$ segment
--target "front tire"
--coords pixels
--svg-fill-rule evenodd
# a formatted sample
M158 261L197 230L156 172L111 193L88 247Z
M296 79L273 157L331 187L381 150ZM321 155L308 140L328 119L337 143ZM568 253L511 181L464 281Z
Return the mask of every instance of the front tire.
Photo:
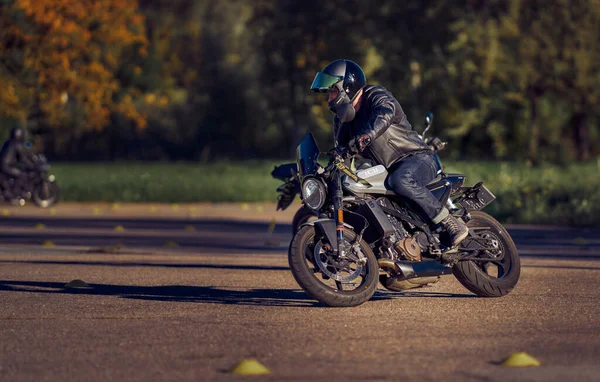
M304 204L296 213L293 218L292 225L292 234L296 234L302 225L306 223L313 218L317 218L316 213L311 209Z
M60 188L56 183L52 182L45 182L36 186L32 194L32 199L36 205L43 208L47 208L57 203L60 197Z
M367 262L363 266L360 276L350 282L343 283L332 279L320 271L315 258L315 248L323 243L327 245L326 238L317 234L314 226L304 226L295 235L290 245L288 260L294 278L304 291L319 302L331 307L350 307L359 305L367 301L373 296L379 281L378 277L379 269L376 258L368 244L363 239L360 243L360 249L363 255L367 258ZM344 237L351 243L355 240L356 234L348 229L344 229ZM347 289L350 284L359 286L352 290L344 290L344 284ZM330 285L335 282L335 286Z
M480 211L475 211L471 213L471 219L467 223L468 229L477 228L490 228L486 229L472 230L479 235L485 235L498 244L499 250L503 251L503 255L502 260L491 262L482 262L469 260L458 262L453 268L453 273L460 283L470 291L481 297L500 297L506 295L514 288L518 281L520 276L520 260L516 246L506 229L499 222L489 215ZM495 267L490 270L491 266Z

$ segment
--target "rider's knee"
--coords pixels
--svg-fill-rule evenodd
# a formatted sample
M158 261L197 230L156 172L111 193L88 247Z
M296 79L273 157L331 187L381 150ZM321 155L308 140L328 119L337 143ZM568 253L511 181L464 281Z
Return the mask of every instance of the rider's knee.
M396 194L403 196L410 196L418 186L416 181L412 173L406 172L407 173L397 174L391 180L391 185L394 190Z

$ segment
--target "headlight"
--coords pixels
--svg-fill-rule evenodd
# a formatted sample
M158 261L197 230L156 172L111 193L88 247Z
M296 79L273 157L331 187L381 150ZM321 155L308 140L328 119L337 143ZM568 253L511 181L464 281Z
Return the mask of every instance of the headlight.
M321 208L325 202L326 192L324 184L318 180L313 178L309 178L305 180L302 186L302 196L305 203L308 207L314 210L317 210Z
M48 179L50 182L54 182L55 181L55 177L54 175L50 175L48 178Z

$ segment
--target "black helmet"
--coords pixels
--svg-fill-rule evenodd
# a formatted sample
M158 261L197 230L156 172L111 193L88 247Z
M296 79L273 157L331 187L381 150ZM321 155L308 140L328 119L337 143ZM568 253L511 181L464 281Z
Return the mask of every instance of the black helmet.
M10 139L13 140L20 142L24 142L26 137L26 133L24 129L22 128L16 127L11 130L10 135Z
M329 109L338 115L342 122L348 122L354 118L354 108L350 106L366 83L366 77L360 66L351 60L340 59L330 63L321 71L317 73L310 89L316 92L328 92L337 89L338 93L337 97L328 103Z

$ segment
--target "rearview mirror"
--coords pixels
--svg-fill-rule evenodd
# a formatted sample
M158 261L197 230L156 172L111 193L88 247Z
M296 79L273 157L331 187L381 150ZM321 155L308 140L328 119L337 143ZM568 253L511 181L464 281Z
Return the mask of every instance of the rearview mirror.
M433 120L433 114L432 112L428 112L426 113L425 122L425 128L422 134L423 138L424 137L426 132L431 128Z
M433 121L433 113L431 112L427 112L425 118L425 124L426 128L430 127Z

